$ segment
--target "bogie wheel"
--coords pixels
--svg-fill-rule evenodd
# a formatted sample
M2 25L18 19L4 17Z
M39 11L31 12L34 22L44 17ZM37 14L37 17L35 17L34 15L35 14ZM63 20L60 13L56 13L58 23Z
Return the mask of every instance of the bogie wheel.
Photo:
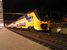
M35 32L37 31L33 28L35 27L30 27L32 26L28 27L29 31L34 32Z

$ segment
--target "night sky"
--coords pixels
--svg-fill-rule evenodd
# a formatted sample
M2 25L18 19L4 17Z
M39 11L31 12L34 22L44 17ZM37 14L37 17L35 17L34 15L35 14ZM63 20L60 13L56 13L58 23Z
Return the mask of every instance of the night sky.
M50 10L57 11L62 11L66 12L67 10L67 2L65 0L61 1L63 0L3 0L4 6L4 11L7 12L25 12L25 11L33 9L38 8L42 9L43 8L48 11Z
M29 10L38 8L42 9L43 8L47 10L48 5L47 1L45 2L38 0L4 0L4 11L7 12L25 12Z
M67 4L66 0L3 0L3 4L4 10L3 8L4 12L26 12L33 9L42 9L48 12L49 16L53 15L55 15L52 17L56 19L56 17L58 18L60 18L61 15L62 17L64 13L67 13ZM56 16L55 18L54 16ZM51 14L50 15L50 13L51 13Z

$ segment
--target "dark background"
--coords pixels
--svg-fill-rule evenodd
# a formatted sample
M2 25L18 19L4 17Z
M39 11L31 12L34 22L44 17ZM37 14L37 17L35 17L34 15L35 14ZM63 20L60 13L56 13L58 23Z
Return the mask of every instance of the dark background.
M42 9L42 8L47 9L48 8L48 4L46 0L46 2L41 0L4 0L4 11L7 12L27 12L29 10L37 8Z
M4 11L7 12L23 12L30 9L41 8L43 8L47 10L51 10L50 9L54 11L61 11L66 12L67 10L67 2L64 0L3 0L4 7Z
M30 10L34 9L38 9L46 11L51 19L53 20L59 21L60 18L60 21L63 17L64 18L67 13L67 4L66 0L3 0L3 4L4 10L3 8L4 12L17 12L15 13L20 12L20 13L23 12L21 13L28 12ZM12 19L10 20L15 19L16 19L20 16L15 15L16 17L13 16L13 17L10 15L5 15L7 16L11 16L9 17L5 17L5 19ZM54 19L52 19L52 18L53 18Z

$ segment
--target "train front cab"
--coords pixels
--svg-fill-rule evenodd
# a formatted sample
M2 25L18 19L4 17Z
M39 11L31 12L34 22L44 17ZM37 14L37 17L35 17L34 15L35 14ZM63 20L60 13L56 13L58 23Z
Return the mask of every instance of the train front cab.
M31 11L33 12L29 12L25 17L27 17L31 20L27 22L27 27L31 29L35 29L36 30L41 31L45 30L48 31L50 27L50 21L42 21L38 19L38 16L37 11Z

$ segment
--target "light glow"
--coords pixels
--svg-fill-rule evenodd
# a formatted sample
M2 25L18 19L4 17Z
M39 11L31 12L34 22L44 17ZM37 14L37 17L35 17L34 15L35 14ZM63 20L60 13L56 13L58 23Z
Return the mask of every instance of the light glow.
M61 30L62 29L58 27L57 30L57 32L60 32Z
M0 28L3 28L4 26L4 24L2 23L0 23Z

